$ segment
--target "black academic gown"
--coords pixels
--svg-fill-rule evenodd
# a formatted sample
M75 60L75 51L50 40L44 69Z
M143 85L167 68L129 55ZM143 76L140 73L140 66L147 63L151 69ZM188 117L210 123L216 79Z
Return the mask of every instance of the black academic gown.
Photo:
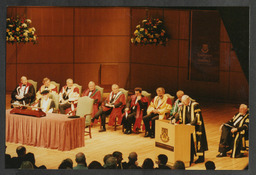
M180 107L179 115L176 118L176 122L180 123L181 124L190 124L194 126L195 126L195 131L193 135L191 144L192 148L191 151L191 155L202 156L204 156L204 151L208 151L208 147L206 135L204 123L200 107L198 103L194 101L191 101L191 102L187 107L184 105ZM193 160L193 156L192 158L192 162Z

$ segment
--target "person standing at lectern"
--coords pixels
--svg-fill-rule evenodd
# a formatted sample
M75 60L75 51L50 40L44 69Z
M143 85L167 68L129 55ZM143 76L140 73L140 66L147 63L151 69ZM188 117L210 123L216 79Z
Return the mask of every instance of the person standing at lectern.
M194 101L192 101L188 95L183 95L181 100L183 104L184 105L180 106L179 114L176 118L172 120L173 124L175 122L177 123L191 125L195 126L195 133L194 131L193 136L191 139L191 163L192 163L194 159L194 155L199 157L198 158L195 162L196 163L200 163L205 161L205 156L204 152L208 150L208 147L206 135L203 118L201 112L201 110L198 103Z

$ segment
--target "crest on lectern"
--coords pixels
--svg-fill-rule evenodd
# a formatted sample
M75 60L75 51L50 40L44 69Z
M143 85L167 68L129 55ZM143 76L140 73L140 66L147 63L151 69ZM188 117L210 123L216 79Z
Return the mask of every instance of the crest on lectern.
M168 130L167 128L162 128L160 137L163 142L168 142L169 141Z

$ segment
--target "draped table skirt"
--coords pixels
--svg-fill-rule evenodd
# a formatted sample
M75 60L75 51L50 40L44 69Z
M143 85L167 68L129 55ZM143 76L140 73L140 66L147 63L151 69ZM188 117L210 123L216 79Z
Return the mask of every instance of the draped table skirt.
M37 117L23 115L17 114L10 114L11 109L6 110L6 141L14 143L21 143L21 144L34 146L56 149L63 151L67 151L75 148L84 146L84 137L85 119L84 117L80 118L76 118L70 119L67 115L59 114L49 113L44 117L39 118Z

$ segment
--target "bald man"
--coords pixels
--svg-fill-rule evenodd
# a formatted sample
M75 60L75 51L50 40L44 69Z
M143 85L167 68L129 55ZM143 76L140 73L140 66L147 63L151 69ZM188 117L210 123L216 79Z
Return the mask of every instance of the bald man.
M239 112L235 114L233 118L226 123L222 124L220 128L221 132L221 136L219 146L219 151L220 153L216 156L219 157L224 157L226 156L226 152L232 149L232 152L231 157L234 158L244 157L240 150L246 149L242 142L245 137L248 133L249 119L249 114L247 105L243 104L241 104L239 108Z
M59 94L59 109L61 114L65 114L66 112L65 110L69 108L71 108L71 109L68 114L71 113L73 114L73 112L76 106L78 99L80 95L79 93L79 89L75 86L73 84L73 80L70 78L66 80L66 85L63 87L62 88Z
M86 157L85 157L84 153L80 152L76 154L76 156L75 160L77 164L77 166L75 167L72 168L74 169L88 169L86 161Z
M25 105L27 104L31 104L35 99L35 90L33 85L29 83L28 84L27 78L26 76L22 76L20 80L20 81L19 85L15 88L11 95L12 101L11 99L11 103L16 103Z
M178 115L178 110L180 105L182 104L181 99L184 94L185 93L181 90L179 90L179 92L178 90L176 94L177 98L177 99L174 104L171 110L170 114L171 118L170 119L176 118L174 117Z
M111 126L114 124L116 115L118 118L118 124L121 124L122 118L122 110L123 108L126 104L125 95L119 90L119 86L117 84L113 84L112 87L112 91L108 96L106 100L102 105L99 110L95 115L93 119L92 118L92 122L94 122L94 120L99 118L100 115L101 119L101 124L102 128L98 131L101 132L102 132L106 131L105 122L106 116L110 115L109 118L109 123L107 123Z
M101 100L101 94L99 90L95 88L95 83L92 81L91 80L88 84L88 89L83 92L82 96L87 96L93 99L94 99L92 114L91 116L94 117L97 112L98 112L99 104ZM94 123L97 123L97 120L94 120Z
M128 159L129 161L128 163L126 162L123 163L123 169L140 169L142 168L138 166L138 161L137 163L138 157L138 156L136 152L131 152L129 155Z
M205 154L204 152L208 150L208 147L204 123L200 107L198 103L190 98L188 95L183 95L181 99L183 105L181 107L180 105L179 114L175 119L177 123L182 124L191 125L195 126L195 131L192 136L193 136L191 140L191 163L192 163L194 159L194 155L198 157L198 159L194 162L197 163L201 163L205 161Z

